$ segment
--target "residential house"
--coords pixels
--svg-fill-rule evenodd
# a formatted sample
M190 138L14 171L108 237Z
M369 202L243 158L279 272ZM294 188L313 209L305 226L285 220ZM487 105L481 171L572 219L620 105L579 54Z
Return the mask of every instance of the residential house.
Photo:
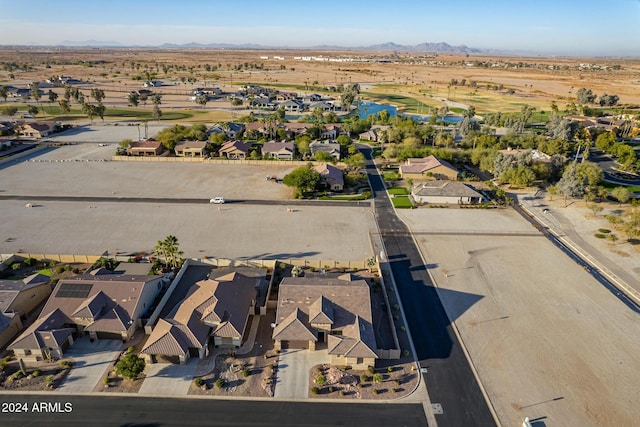
M295 153L295 144L292 142L265 142L262 147L262 155L272 159L285 160L293 160Z
M1 121L3 122L0 122L0 136L10 136L14 134L14 127L15 127L14 123L5 121Z
M325 124L324 126L324 130L321 131L320 135L320 139L326 139L335 140L339 135L343 133L340 125L336 124Z
M302 112L304 109L303 103L295 99L290 99L280 103L278 107L282 106L287 112L291 112L295 113Z
M388 130L389 126L374 125L367 131L359 134L359 139L374 142L382 142L382 135Z
M311 111L315 110L317 108L324 112L328 112L333 111L334 108L333 105L327 102L323 101L319 101L317 102L312 102L312 103L308 105L307 110Z
M437 180L435 181L429 181L415 185L412 189L411 193L415 201L419 204L473 204L481 202L483 198L481 194L477 192L469 186L461 182L448 180Z
M327 152L337 160L340 160L340 144L322 141L313 141L309 146L311 151L312 157L316 152L321 151Z
M254 108L260 109L263 110L267 109L270 110L274 109L276 104L267 97L258 97L251 100L250 105Z
M285 131L292 137L298 136L306 133L308 129L312 128L314 124L308 123L285 123L284 126Z
M307 95L302 98L302 102L305 104L310 104L312 103L319 102L322 100L322 96L318 94L309 94L311 95Z
M176 156L183 157L204 157L207 141L178 141L174 149Z
M336 278L316 277L285 277L279 286L276 320L272 336L276 349L306 349L313 351L326 347L331 359L331 364L342 366L348 365L356 369L362 369L374 365L377 354L377 347L372 322L372 313L369 287L365 280L356 279L349 273Z
M204 358L210 343L217 347L240 348L249 323L250 315L256 314L258 292L265 289L266 273L264 269L239 267L212 270L207 279L199 281L190 288L186 296L172 312L173 316L159 320L141 352L149 362L168 361L172 363L184 363L191 357Z
M161 141L150 138L151 139L136 141L132 142L127 150L127 154L133 156L157 156L161 155L164 151L164 147Z
M275 96L275 100L279 102L281 102L297 98L297 94L294 92L292 92L278 91Z
M400 174L405 179L426 179L430 178L437 179L445 179L456 180L459 173L457 169L447 162L439 159L432 155L424 158L411 158L407 159L406 164L400 166Z
M22 280L0 280L0 347L7 345L23 328L22 319L33 312L51 293L51 287L49 284L50 277L35 273Z
M34 138L38 139L41 138L46 137L53 133L57 130L59 126L59 122L51 121L40 121L36 122L27 122L21 125L21 131L22 136Z
M114 274L106 269L97 269L91 273L60 280L53 291L51 296L45 305L38 320L24 331L9 347L19 357L27 357L38 360L53 357L61 357L65 349L73 343L72 335L81 334L88 334L91 339L116 339L127 341L141 324L140 318L151 310L154 301L163 286L163 276L144 276Z
M318 172L321 176L322 181L325 186L332 191L343 191L344 187L344 180L343 171L339 168L330 164L324 164L315 165L313 169Z
M251 145L250 143L236 140L232 141L228 141L223 144L219 150L219 154L221 157L225 157L229 159L244 159L248 157Z
M206 132L207 138L212 134L224 134L230 139L237 139L241 137L245 130L245 125L241 123L228 122L224 123L215 125Z

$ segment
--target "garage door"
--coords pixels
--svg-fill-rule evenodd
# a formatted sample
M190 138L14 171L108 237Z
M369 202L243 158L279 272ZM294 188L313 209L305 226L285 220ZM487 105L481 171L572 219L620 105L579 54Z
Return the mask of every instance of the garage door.
M156 363L165 363L180 364L180 360L179 356L175 355L176 356L164 355L156 355L155 357Z
M104 332L96 332L96 335L98 339L105 339L122 340L122 336L120 333Z
M281 348L284 349L308 349L308 341L282 341L281 344Z

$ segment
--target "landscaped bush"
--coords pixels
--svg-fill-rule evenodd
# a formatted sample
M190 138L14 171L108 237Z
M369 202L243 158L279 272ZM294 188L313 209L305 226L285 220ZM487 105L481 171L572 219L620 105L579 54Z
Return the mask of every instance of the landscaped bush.
M382 382L383 380L383 375L379 373L377 373L373 375L373 382L378 384Z
M393 373L394 368L392 366L388 366L387 368L387 372L391 373L392 371Z
M316 378L316 383L320 386L324 386L326 383L326 377L323 375L318 375Z
M67 271L71 271L73 267L70 265L68 264L64 266L64 270Z
M595 237L599 239L604 239L606 236L603 234L599 233L595 233L594 236Z
M372 392L374 395L378 395L379 394L379 390L377 389L373 389Z
M216 387L220 389L224 388L226 386L226 382L225 379L221 378L218 378L215 383Z
M71 362L67 360L66 360L59 362L59 366L64 369L67 369L71 367Z
M372 374L376 371L375 370L373 366L368 366L368 368L367 369L370 374Z
M106 385L110 383L110 378L108 377L104 377L103 379L103 383Z
M245 378L249 376L250 374L250 370L248 368L244 368L242 371L243 378L244 376Z
M611 233L611 230L602 228L601 227L598 231L601 233L605 234L610 233Z
M194 380L194 384L198 387L202 387L204 383L204 380L201 378L197 378Z
M56 268L55 271L56 274L60 274L64 272L65 271L63 267L61 266L60 266Z
M361 374L360 376L360 380L361 382L365 382L369 381L369 376L365 374Z
M30 266L37 261L34 259L36 258L30 257L28 258L27 258L23 261L25 265Z
M329 393L330 393L334 392L334 388L333 386L329 386L328 389Z
M40 370L34 370L32 374L33 377L37 377L41 375L42 371Z
M315 387L311 387L311 393L315 395L319 393L319 388L314 386Z

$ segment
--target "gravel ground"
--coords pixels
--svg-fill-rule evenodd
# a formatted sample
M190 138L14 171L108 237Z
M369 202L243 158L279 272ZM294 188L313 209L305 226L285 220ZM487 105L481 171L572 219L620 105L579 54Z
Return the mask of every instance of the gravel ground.
M439 293L449 316L454 320L489 396L503 425L519 425L525 417L544 420L546 425L567 425L632 426L640 417L638 385L640 378L640 362L634 355L640 351L640 320L637 314L629 309L578 265L541 236L523 235L523 231L532 232L533 228L511 210L492 211L448 209L418 209L399 213L414 231L423 231L416 238L427 261L438 266L431 271L440 289ZM428 234L435 229L457 234ZM478 229L491 234L478 236Z

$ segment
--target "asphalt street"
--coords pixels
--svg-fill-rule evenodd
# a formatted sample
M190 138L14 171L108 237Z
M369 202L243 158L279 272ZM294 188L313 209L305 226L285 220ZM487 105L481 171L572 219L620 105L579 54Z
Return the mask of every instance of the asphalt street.
M422 427L427 425L422 404L384 404L315 402L311 403L276 401L165 398L132 396L86 395L18 394L0 394L0 424L4 427L23 426L72 427L77 426L108 427L149 427L228 426L238 427L279 426L393 426Z
M435 288L426 270L429 266L424 263L407 227L396 215L385 189L384 183L373 163L371 150L362 150L367 160L366 168L374 195L376 216L387 253L387 258L393 273L419 361L421 366L427 368L427 373L423 375L432 404L441 404L443 413L435 415L439 427L456 426L496 426L495 421L457 338Z

